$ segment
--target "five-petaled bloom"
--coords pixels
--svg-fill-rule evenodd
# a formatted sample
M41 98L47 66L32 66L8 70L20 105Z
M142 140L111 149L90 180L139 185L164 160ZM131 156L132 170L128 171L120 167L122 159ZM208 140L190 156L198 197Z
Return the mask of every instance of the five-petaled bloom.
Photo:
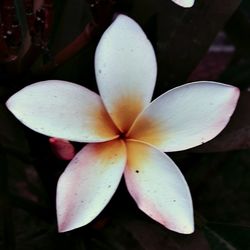
M98 45L95 56L95 70L100 96L84 87L72 83L54 80L35 83L26 87L15 94L7 101L8 108L19 120L32 129L43 134L72 141L89 143L73 158L59 180L57 188L57 211L59 231L64 232L85 225L90 222L102 211L113 195L124 172L127 189L136 201L139 208L152 218L172 230L182 233L192 233L194 229L192 201L189 189L183 176L175 164L164 152L184 150L201 144L215 137L227 124L235 108L239 95L239 90L233 86L207 81L190 83L170 90L150 103L156 79L157 66L154 52L151 44L137 23L125 15L119 15L104 33Z

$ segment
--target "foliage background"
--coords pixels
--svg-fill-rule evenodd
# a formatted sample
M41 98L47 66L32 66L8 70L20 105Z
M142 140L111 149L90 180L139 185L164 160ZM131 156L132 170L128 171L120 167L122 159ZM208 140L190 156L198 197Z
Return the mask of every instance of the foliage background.
M193 8L184 9L167 0L85 0L41 0L27 1L1 0L0 5L0 20L2 24L0 30L0 202L0 250L54 250L59 249L86 250L160 250L164 249L205 250L246 250L250 249L250 180L250 117L249 113L250 93L250 4L248 0L197 0ZM235 113L226 129L216 138L210 142L194 149L176 153L170 155L181 169L190 187L194 203L196 230L193 235L181 235L167 230L140 212L127 191L123 181L109 204L96 220L82 228L62 234L57 233L55 206L55 191L58 178L68 163L59 159L53 154L47 138L30 130L18 122L7 110L4 104L8 97L26 85L40 80L57 79L75 82L96 91L93 61L95 49L101 34L110 22L115 11L127 14L140 23L155 48L159 68L155 96L171 88L189 81L202 80L213 80L235 85L241 89L241 97ZM74 144L79 150L83 145Z

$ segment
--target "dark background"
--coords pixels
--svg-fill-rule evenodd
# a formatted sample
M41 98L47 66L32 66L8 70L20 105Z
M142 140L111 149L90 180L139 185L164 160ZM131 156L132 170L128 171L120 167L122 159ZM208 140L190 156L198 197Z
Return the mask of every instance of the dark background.
M185 9L176 5L169 0L49 0L15 0L0 0L0 7L0 98L0 250L62 250L66 249L79 250L160 250L164 249L205 250L246 250L250 249L250 156L249 152L250 140L250 2L246 0L197 0L193 8ZM219 136L210 142L194 149L170 154L185 176L190 187L194 203L196 230L193 235L181 235L168 230L142 213L129 195L123 181L109 204L101 214L89 225L67 233L57 234L55 206L55 191L58 178L69 162L58 159L52 151L47 137L34 132L24 126L9 113L5 106L6 99L26 85L42 80L59 79L75 82L96 91L93 60L96 46L101 35L110 22L115 12L122 12L134 18L143 28L155 48L158 64L158 75L155 96L173 87L195 80L212 80L235 85L241 89L241 96L236 110L228 126ZM79 149L84 145L74 144L75 148Z

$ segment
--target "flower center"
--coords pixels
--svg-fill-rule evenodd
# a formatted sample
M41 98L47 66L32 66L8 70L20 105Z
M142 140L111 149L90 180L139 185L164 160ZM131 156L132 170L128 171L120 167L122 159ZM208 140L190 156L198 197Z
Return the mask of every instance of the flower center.
M122 139L126 139L126 137L127 137L125 132L121 132L119 138Z

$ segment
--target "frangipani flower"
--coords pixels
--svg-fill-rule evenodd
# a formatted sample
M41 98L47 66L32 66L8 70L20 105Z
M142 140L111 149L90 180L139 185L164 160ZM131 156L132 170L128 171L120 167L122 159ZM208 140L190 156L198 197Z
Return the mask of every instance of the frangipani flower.
M155 56L152 46L140 27L131 19L124 15L119 15L104 33L98 45L95 56L95 70L100 96L84 87L72 83L55 80L39 82L26 87L15 94L7 101L8 108L18 119L33 130L46 135L72 141L89 143L73 158L59 180L57 188L57 211L59 231L63 232L85 225L93 220L103 209L109 201L117 188L123 174L129 191L140 209L152 218L172 230L185 234L192 233L194 229L192 201L189 189L183 176L175 164L164 152L183 150L199 145L215 137L227 124L235 108L239 95L239 90L233 86L207 81L190 83L170 90L150 103L156 79L157 68Z

